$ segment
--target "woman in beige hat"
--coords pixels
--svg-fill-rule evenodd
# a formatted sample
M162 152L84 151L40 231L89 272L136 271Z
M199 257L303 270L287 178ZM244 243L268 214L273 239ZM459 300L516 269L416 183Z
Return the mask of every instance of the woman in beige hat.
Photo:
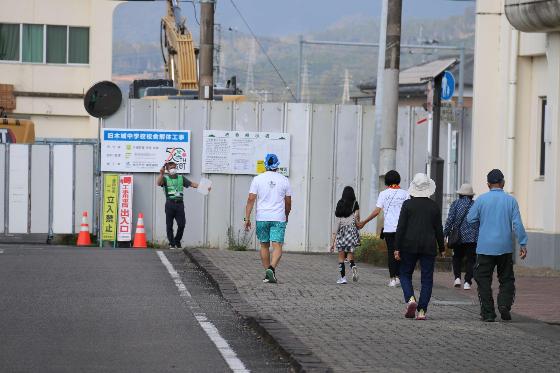
M478 237L478 223L468 223L465 218L473 204L473 199L474 193L471 184L463 184L457 192L460 197L451 204L444 230L444 236L448 238L448 244L453 250L453 265L454 281L453 285L458 288L461 287L461 270L463 258L466 257L466 271L463 288L470 291L472 283L474 265L476 261L476 248Z
M438 250L443 256L444 248L444 241L440 206L428 197L435 193L436 187L434 182L425 174L420 173L415 175L409 189L410 199L403 203L400 214L396 233L395 258L401 261L400 272L400 279L404 297L407 304L405 317L420 320L425 320L428 304L431 297L433 282L433 276L435 260ZM420 296L417 303L412 284L412 277L416 264L419 260L421 272L421 287Z

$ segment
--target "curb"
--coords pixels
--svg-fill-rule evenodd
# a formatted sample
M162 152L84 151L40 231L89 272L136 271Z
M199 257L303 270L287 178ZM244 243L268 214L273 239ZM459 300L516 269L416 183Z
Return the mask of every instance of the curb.
M235 312L241 316L255 330L265 339L278 347L281 352L286 356L294 368L296 372L326 372L330 373L334 371L323 362L306 346L283 324L270 316L260 314L248 303L241 296L232 280L220 269L199 249L184 249L183 251L202 271L206 273L219 290L222 295L232 306Z

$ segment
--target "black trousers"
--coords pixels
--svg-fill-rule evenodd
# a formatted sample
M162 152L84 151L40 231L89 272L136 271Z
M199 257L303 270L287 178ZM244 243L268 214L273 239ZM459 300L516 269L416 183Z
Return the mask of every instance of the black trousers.
M166 223L166 227L167 237L170 245L180 245L183 234L185 227L186 222L184 205L182 201L178 202L170 200L167 200L165 205ZM173 229L174 219L177 223L177 232L174 237Z
M493 256L489 255L478 254L474 272L474 277L478 285L478 294L481 307L481 317L495 318L496 316L492 291L492 282L494 267L497 267L497 272L499 283L499 290L497 302L499 309L503 307L509 311L515 299L515 281L513 267L513 254L510 253L506 254Z
M396 233L384 233L386 244L387 245L388 261L389 273L391 278L399 276L400 272L400 262L396 260L394 256L395 246L395 241Z
M466 257L466 270L465 281L472 285L473 272L476 259L476 243L462 243L453 248L453 270L455 278L461 278L461 271L463 258Z

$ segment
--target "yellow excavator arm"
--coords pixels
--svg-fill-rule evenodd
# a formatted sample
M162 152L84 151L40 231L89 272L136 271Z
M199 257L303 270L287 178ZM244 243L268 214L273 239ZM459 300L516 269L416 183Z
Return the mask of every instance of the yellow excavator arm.
M175 88L179 89L198 90L198 80L196 56L191 32L187 28L185 24L186 19L181 16L180 8L178 4L178 0L167 0L167 15L162 18L162 50L166 72L166 77L174 82Z

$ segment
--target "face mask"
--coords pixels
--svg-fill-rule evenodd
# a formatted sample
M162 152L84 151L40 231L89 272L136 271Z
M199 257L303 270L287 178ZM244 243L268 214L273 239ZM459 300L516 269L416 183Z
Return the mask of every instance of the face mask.
M172 168L168 170L168 173L171 175L175 175L177 172L176 168Z

